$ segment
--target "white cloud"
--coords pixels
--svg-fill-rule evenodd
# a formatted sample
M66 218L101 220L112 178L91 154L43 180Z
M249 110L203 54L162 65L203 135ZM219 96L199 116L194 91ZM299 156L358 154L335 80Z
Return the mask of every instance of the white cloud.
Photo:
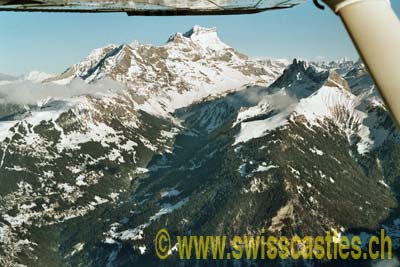
M35 83L25 80L7 84L0 85L0 101L4 103L25 104L35 104L39 101L46 98L61 99L67 99L75 96L87 94L94 94L111 92L115 92L125 88L123 84L110 80L112 79L104 79L101 83L87 84L83 80L75 79L70 84L62 85L51 83Z

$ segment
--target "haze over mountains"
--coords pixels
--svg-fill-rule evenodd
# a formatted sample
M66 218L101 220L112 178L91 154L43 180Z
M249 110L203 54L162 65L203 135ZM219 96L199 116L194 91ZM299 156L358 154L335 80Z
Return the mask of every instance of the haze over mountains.
M366 237L384 224L394 240L399 236L398 201L400 166L399 134L362 63L348 60L333 62L306 62L302 60L255 60L238 52L220 40L215 30L196 26L187 32L172 35L163 47L137 43L107 46L93 51L88 56L58 76L32 75L28 82L0 76L0 266L47 266L154 266L158 264L154 252L154 238L159 228L167 228L172 236L187 233L209 235L259 234L264 227L273 235L316 235L332 229L340 229L342 234L363 232ZM25 102L12 95L10 88L33 94L31 101ZM171 251L171 259L164 264L176 265L176 252Z

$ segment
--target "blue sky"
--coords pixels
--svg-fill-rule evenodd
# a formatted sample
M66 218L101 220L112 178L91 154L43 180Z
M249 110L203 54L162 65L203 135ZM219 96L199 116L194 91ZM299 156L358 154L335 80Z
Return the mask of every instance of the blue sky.
M329 10L319 10L310 2L288 10L272 11L254 15L189 17L128 17L125 13L109 14L60 14L38 13L0 13L0 73L19 75L34 70L38 70L50 73L60 73L68 67L84 58L92 49L110 44L131 43L134 39L144 43L159 45L164 44L170 35L176 32L184 32L196 24L208 27L217 27L221 39L238 50L248 55L290 59L297 57L312 59L322 58L333 59L344 57L358 58L357 54L338 17ZM400 1L393 1L392 5L399 16L400 13Z

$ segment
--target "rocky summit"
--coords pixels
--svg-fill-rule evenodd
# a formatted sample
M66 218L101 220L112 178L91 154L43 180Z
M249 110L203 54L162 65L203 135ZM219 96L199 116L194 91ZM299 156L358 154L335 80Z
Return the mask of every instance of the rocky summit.
M398 194L400 190L400 144L399 133L363 64L358 61L309 62L299 59L290 60L254 59L240 53L220 40L216 30L196 26L187 32L173 34L164 45L156 46L134 42L130 44L112 45L93 50L88 56L59 75L48 75L37 72L22 78L0 76L0 223L0 266L176 266L177 252L172 248L170 260L159 262L155 256L154 238L159 228L167 228L172 236L190 233L201 235L257 235L264 229L275 236L317 235L336 228L343 234L360 234L367 236L384 227L392 237L395 251L399 249L399 229ZM207 265L206 261L196 262L179 262L182 266ZM25 94L17 98L9 92L22 89ZM242 264L258 264L247 260Z

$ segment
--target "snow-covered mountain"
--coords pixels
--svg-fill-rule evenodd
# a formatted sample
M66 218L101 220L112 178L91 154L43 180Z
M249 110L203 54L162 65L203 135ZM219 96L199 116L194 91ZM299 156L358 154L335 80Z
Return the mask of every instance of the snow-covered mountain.
M400 149L398 132L362 63L347 60L317 63L300 60L253 59L238 52L220 40L216 30L196 26L185 33L175 33L162 47L137 43L108 46L94 50L84 59L59 75L47 78L41 75L32 75L50 96L27 104L1 94L0 119L0 266L47 266L156 266L160 264L154 255L154 238L159 228L167 228L172 236L185 233L208 235L260 234L262 228L275 235L316 235L332 229L340 229L342 234L364 232L367 236L384 224L395 237L398 232L396 224L400 173L398 153ZM75 93L52 95L52 89ZM165 265L176 266L176 254ZM2 94L6 94L6 87L0 87Z
M32 71L27 74L19 77L3 74L0 73L0 85L3 85L7 83L11 83L25 81L30 81L35 83L39 83L45 80L50 79L53 75L38 71Z
M341 76L334 70L318 70L313 66L304 61L298 61L296 58L293 62L275 82L270 87L270 91L276 94L272 96L280 96L280 101L286 97L289 104L287 104L272 116L266 120L260 122L259 120L240 124L243 128L243 132L239 134L237 142L253 138L262 136L267 130L271 130L288 123L296 117L302 117L307 124L314 125L323 125L324 121L328 119L330 123L334 123L345 132L348 136L349 141L353 139L354 135L362 139L357 141L360 153L364 153L373 142L369 137L370 132L368 127L362 123L367 116L366 112L360 105L364 99L353 94L346 79ZM266 105L265 101L261 101L257 106L252 107L251 116L258 116L262 113L266 112L262 107ZM249 111L245 111L246 116L249 117ZM239 119L243 116L240 112L238 117ZM267 103L272 102L277 102L268 100Z
M266 85L272 82L286 66L285 62L277 61L260 62L252 59L238 52L220 40L215 28L209 29L195 26L186 33L177 33L171 36L165 45L159 46L146 45L135 42L133 44L111 45L93 51L84 60L70 68L60 76L50 79L46 81L65 84L74 79L83 79L87 82L92 83L100 81L106 76L125 84L137 95L144 98L143 108L148 107L146 111L154 114L167 113L201 99L209 95L221 93L230 90L236 90L247 84L257 84ZM154 109L155 104L161 105L160 110Z
M24 80L30 81L35 83L39 83L51 78L51 77L55 76L54 75L38 71L30 71L24 78L23 76Z

